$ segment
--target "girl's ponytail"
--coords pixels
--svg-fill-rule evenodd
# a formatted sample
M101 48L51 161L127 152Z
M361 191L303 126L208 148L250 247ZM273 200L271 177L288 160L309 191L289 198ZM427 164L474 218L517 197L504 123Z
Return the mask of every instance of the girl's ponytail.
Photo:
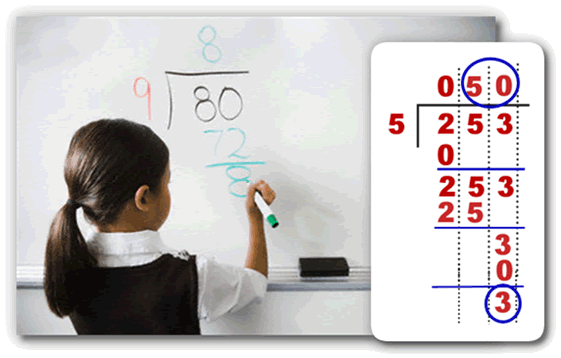
M45 263L44 289L49 307L53 313L60 317L68 315L75 308L77 295L82 284L80 277L88 269L96 266L96 261L89 251L77 223L76 212L79 204L69 200L55 216L50 228L46 250Z
M122 119L102 119L87 124L79 129L72 138L64 165L64 177L68 190L69 200L57 213L51 225L46 249L44 287L49 307L57 316L62 317L68 315L75 309L87 283L86 273L97 264L94 256L89 252L86 242L79 229L76 217L78 207L82 206L84 215L88 222L100 227L114 223L118 218L126 204L133 199L138 188L146 184L157 195L161 180L169 162L169 151L165 143L147 126Z

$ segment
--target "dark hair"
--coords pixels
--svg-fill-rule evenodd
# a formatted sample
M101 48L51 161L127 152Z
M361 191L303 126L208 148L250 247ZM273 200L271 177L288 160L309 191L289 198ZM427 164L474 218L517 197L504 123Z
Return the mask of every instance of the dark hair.
M63 317L72 312L76 305L77 296L84 282L79 277L89 269L97 265L96 260L89 251L77 224L76 211L78 206L82 207L87 220L99 226L112 223L117 220L126 203L135 196L137 189L145 184L158 195L159 186L169 161L169 151L166 145L149 127L123 119L102 119L90 123L80 128L74 135L71 141L65 163L64 176L71 201L66 203L57 213L51 225L46 249L45 264L44 289L50 310L58 316Z

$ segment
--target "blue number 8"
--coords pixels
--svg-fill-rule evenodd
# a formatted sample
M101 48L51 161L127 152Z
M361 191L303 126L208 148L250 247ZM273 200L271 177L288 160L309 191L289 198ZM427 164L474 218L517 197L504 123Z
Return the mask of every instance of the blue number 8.
M212 63L215 63L220 60L222 54L221 50L215 45L211 43L213 42L216 37L216 31L212 26L208 25L204 27L203 27L198 34L198 37L201 42L206 45L203 48L202 53L205 60ZM218 57L215 59L209 59L206 54L206 51L208 47L212 47L216 49L218 52ZM211 39L207 42L204 41L201 36L206 29L210 29L211 30L213 35Z
M248 178L251 176L251 170L248 168L244 166L240 165L231 165L226 168L226 174L232 181L229 185L229 193L237 197L244 198L248 195L242 195L238 194L233 191L232 190L232 185L233 185L239 182L249 182ZM236 168L244 169L248 172L247 176L240 178L236 178L231 175L230 176L229 170L234 169Z

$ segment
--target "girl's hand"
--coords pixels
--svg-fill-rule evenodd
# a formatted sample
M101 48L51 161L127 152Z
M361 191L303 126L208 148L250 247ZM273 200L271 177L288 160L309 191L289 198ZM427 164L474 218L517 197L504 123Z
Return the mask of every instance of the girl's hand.
M276 195L273 189L265 182L266 181L261 180L257 182L249 185L247 195L246 201L245 205L248 216L251 220L252 218L263 219L262 214L257 206L254 200L256 190L260 193L266 203L269 205L275 200Z

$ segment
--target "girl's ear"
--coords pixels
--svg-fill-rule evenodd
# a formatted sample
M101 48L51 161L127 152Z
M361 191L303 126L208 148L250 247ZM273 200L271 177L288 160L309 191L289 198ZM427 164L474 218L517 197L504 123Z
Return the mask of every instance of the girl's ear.
M136 191L135 198L135 206L140 210L144 212L148 211L149 207L148 205L148 201L147 197L148 197L149 188L147 185L143 185Z

